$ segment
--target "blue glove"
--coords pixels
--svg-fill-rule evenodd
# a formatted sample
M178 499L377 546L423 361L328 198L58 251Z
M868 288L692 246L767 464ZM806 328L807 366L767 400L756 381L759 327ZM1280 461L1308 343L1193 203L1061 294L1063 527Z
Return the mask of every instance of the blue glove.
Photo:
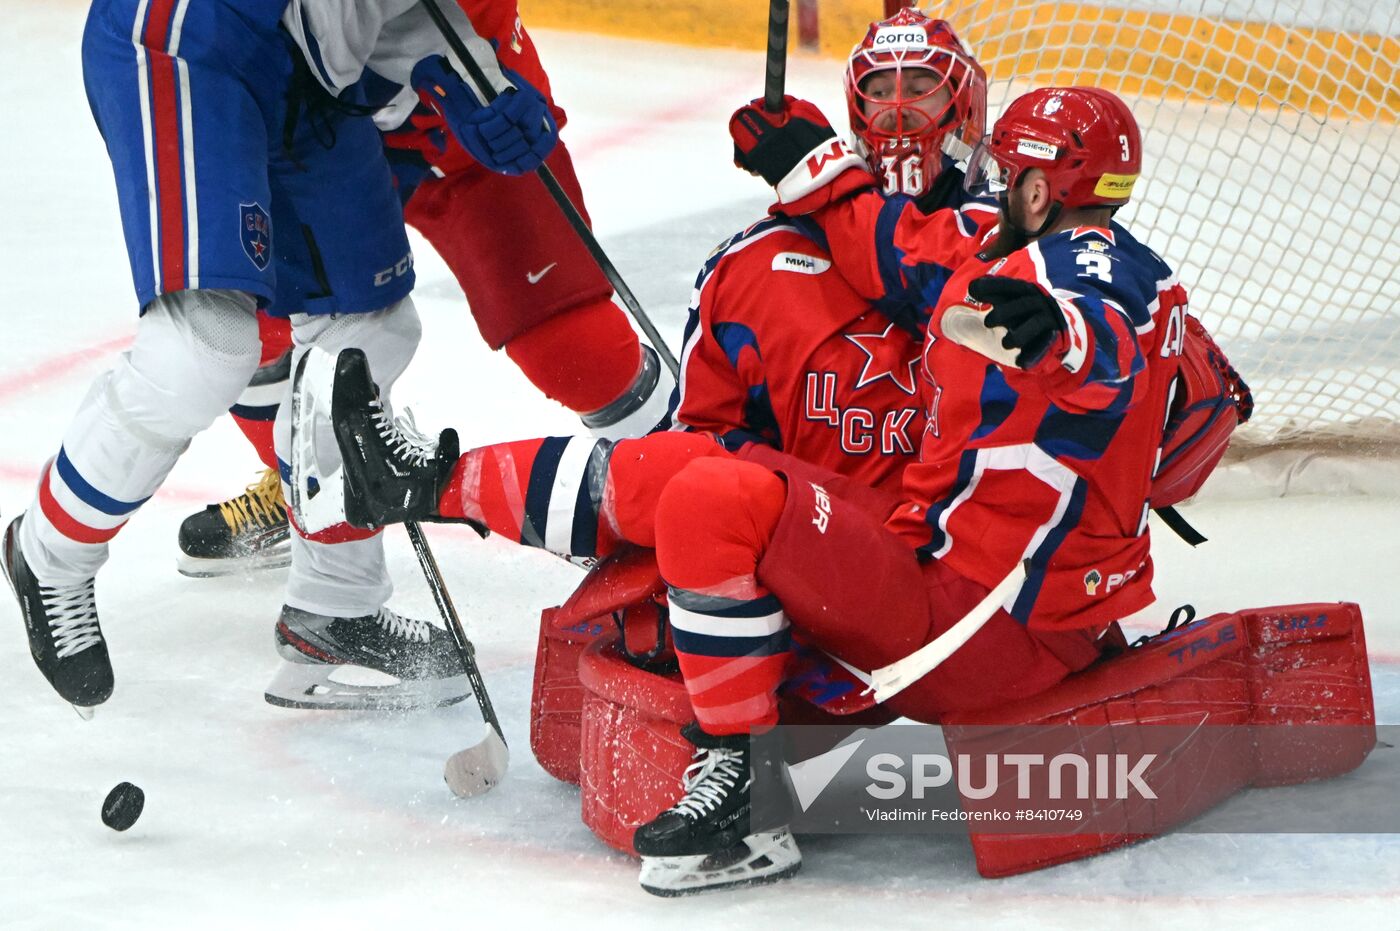
M519 175L535 170L552 150L558 139L557 123L544 96L516 72L502 66L502 73L515 87L502 93L489 105L483 106L472 91L441 56L433 56L416 63L411 78L414 89L443 119L453 134L473 158L492 171L508 175Z

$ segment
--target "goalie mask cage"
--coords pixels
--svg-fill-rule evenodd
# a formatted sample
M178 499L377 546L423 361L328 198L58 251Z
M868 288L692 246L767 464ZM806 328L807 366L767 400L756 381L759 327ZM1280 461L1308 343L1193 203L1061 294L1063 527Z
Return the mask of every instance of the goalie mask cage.
M1388 461L1400 446L1400 167L1400 2L1363 0L1096 0L1087 3L1016 0L924 0L923 10L950 21L989 73L991 119L1018 94L1038 85L1090 84L1115 91L1129 103L1142 127L1144 174L1121 218L1176 269L1190 296L1192 309L1206 323L1255 392L1255 418L1235 433L1235 456L1293 447L1358 452L1372 463ZM905 5L887 0L887 14Z

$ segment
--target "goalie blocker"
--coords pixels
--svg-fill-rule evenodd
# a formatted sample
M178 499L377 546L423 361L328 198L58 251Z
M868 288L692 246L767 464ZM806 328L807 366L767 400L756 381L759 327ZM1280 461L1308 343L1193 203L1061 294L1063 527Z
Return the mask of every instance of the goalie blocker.
M1204 737L1157 764L1154 781L1183 788L1144 809L1139 802L1094 823L1116 829L1092 834L972 834L978 872L985 877L1007 876L1081 859L1166 832L1224 801L1244 787L1292 784L1342 775L1362 763L1374 745L1374 710L1361 613L1357 605L1318 603L1255 609L1210 617L1164 633L1135 648L1121 650L1036 696L943 721L950 756L996 752L1025 725L1235 725L1255 727L1253 752L1221 754ZM645 555L631 555L622 564L595 569L566 604L542 615L531 721L531 745L544 767L558 778L581 785L583 821L609 846L631 854L633 830L676 801L691 753L679 730L692 718L684 686L673 672L642 668L635 658L656 638L656 596ZM784 723L878 723L883 709L852 700L849 688L812 688L813 680L833 673L808 660L781 705ZM848 700L816 706L809 697L837 692ZM621 617L635 619L626 644L617 629ZM1271 730L1262 725L1343 725Z

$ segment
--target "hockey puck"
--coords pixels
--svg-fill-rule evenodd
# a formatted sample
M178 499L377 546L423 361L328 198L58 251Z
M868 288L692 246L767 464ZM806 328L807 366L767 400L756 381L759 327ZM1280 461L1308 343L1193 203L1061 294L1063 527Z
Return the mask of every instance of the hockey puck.
M129 782L122 782L115 786L108 794L102 806L101 817L104 824L108 827L119 832L127 830L137 821L143 810L145 797L142 789Z

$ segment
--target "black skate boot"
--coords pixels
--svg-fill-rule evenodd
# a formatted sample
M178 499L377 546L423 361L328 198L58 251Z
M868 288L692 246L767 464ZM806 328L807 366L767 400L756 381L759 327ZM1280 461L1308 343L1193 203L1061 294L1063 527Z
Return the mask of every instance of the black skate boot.
M31 573L20 548L19 533L23 514L11 521L3 540L3 568L17 599L27 629L31 653L37 666L57 693L87 719L92 715L91 709L107 700L113 692L114 678L107 647L98 623L93 578L73 586L53 587L42 585Z
M179 573L191 577L204 578L285 567L291 562L290 531L280 477L275 470L266 469L258 482L248 486L244 493L221 503L207 506L204 510L187 517L181 525L178 538L180 553L177 565Z
M332 401L332 420L343 462L346 520L354 526L373 528L396 522L431 520L436 517L438 499L458 458L459 446L455 430L444 430L435 442L418 433L409 414L394 420L385 412L362 350L344 349L337 358Z
M643 889L658 896L675 896L713 889L776 881L797 873L802 857L786 824L790 812L774 735L712 737L693 723L682 729L682 735L696 746L695 758L684 774L685 794L675 806L635 830L634 847L643 860L640 879ZM764 810L755 814L753 799L755 787L760 792Z
M470 695L470 686L449 634L424 621L402 617L384 607L377 614L353 618L329 617L284 606L275 630L276 648L285 663L264 693L268 703L286 707L345 710L405 710L454 704Z

